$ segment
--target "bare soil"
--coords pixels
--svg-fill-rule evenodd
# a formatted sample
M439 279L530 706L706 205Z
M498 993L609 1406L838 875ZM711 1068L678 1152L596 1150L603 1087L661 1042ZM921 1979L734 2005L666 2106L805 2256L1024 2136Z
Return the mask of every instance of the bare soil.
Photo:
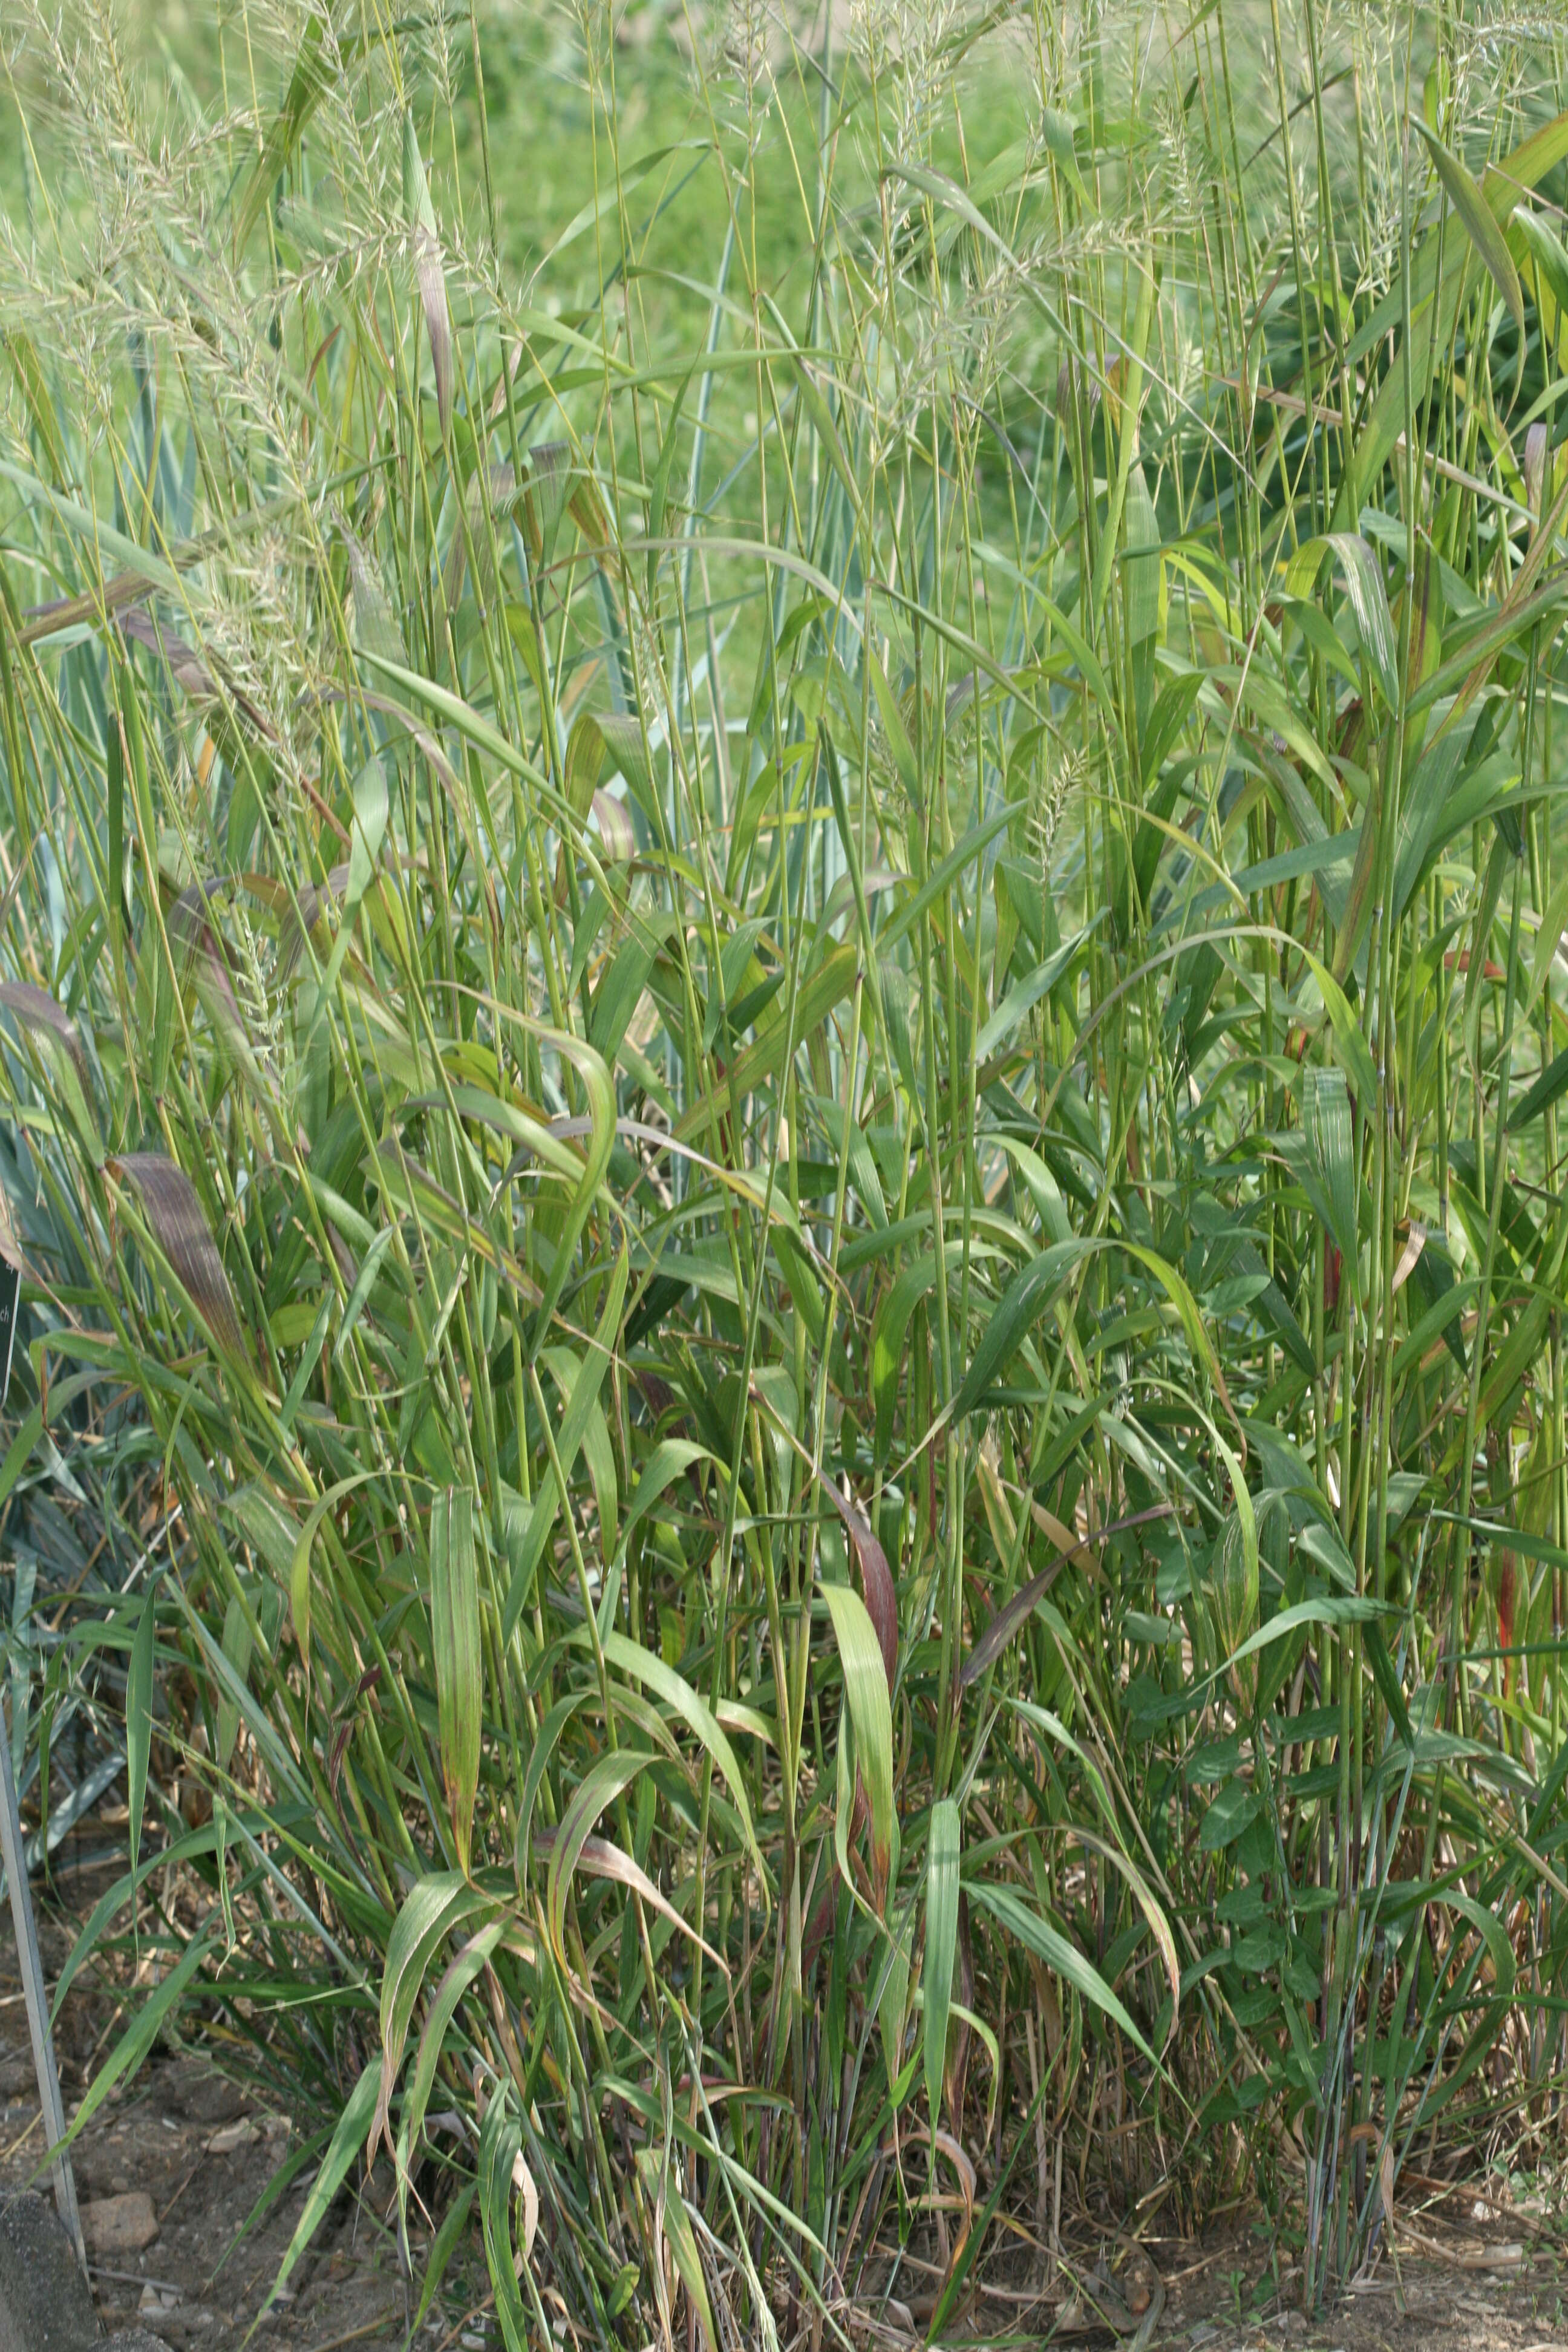
M284 2302L267 2305L315 2168L310 2165L248 2234L246 2228L289 2146L290 2121L253 2105L199 2057L160 2057L120 2101L110 2097L73 2150L77 2192L81 2202L142 2189L151 2195L160 2234L143 2252L122 2252L89 2264L92 2287L106 2329L142 2324L174 2349L238 2346L260 2314L259 2345L311 2347L404 2344L419 2299L416 2286L405 2298L394 2238L375 2208L374 2191L391 2189L385 2168L354 2194L345 2189L291 2276ZM5 2059L0 2075L10 2093L0 2117L0 2182L19 2184L32 2177L42 2142L26 2050ZM482 2266L468 2263L448 2274L458 2291L443 2296L419 2339L430 2347L487 2334L468 2307L482 2302Z
M392 2179L385 2155L367 2183L362 2170L343 2191L291 2274L284 2299L268 2301L316 2168L310 2161L263 2214L257 2211L289 2152L317 2126L315 2116L291 2115L225 2077L204 2048L163 2045L132 2082L111 2092L71 2151L79 2202L145 2190L158 2220L158 2237L142 2252L106 2252L89 2267L105 2330L142 2325L177 2352L238 2347L259 2317L256 2347L336 2352L338 2347L405 2345L418 2305L427 2228L409 2231L415 2276L405 2285L392 2226ZM31 2184L48 2193L39 2108L7 1904L0 1906L0 2188ZM125 2021L116 1992L84 1970L68 1995L57 2031L57 2054L68 2115ZM460 2249L417 2337L417 2352L498 2341L487 2314L482 2253ZM75 1922L47 1916L38 1923L47 1974L54 1977L75 1938ZM67 1882L84 1916L101 1887L83 1875Z
M1568 2248L1544 2231L1532 2239L1505 2236L1490 2200L1483 2222L1476 2221L1474 2194L1445 2200L1453 2221L1429 2210L1397 2231L1398 2263L1386 2259L1332 2308L1308 2320L1299 2307L1299 2275L1270 2257L1267 2224L1244 2222L1192 2241L1146 2236L1130 2258L1113 2246L1107 2261L1089 2246L1076 2252L1076 2285L1053 2283L1032 2294L1020 2287L984 2286L942 2340L944 2345L1121 2345L1122 2352L1568 2352ZM921 2305L914 2305L911 2342L921 2342ZM1139 2327L1152 2303L1157 2307L1147 2339Z
M1510 2238L1490 2211L1485 2223L1458 2230L1424 2216L1421 2235L1443 2253L1426 2251L1411 2235L1415 2224L1396 2231L1397 2263L1384 2258L1373 2275L1328 2312L1309 2322L1291 2304L1295 2287L1288 2276L1279 2294L1268 2266L1259 2261L1261 2233L1218 2248L1208 2242L1189 2246L1167 2273L1166 2302L1153 2344L1213 2352L1568 2352L1568 2308L1562 2248L1554 2240ZM1154 2247L1155 2261L1173 2248Z

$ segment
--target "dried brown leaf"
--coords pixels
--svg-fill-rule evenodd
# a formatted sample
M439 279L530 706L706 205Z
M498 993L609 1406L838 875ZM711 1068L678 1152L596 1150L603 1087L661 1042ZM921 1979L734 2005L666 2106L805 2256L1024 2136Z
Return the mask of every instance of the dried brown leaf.
M177 1278L221 1348L233 1356L245 1359L247 1350L227 1276L195 1189L184 1171L164 1155L151 1152L124 1155L108 1162L110 1172L134 1188L154 1237Z
M436 376L438 414L443 436L449 425L453 404L454 373L453 344L444 269L438 238L422 223L415 232L416 270Z
M85 1090L89 1082L89 1065L77 1026L54 998L42 989L25 982L0 982L0 1005L11 1011L23 1024L53 1039L68 1055Z

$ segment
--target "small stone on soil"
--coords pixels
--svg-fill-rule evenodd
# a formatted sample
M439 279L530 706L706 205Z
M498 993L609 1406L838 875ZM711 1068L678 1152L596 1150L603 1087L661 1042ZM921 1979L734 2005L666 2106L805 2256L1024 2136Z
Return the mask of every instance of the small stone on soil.
M140 2252L156 2240L160 2231L151 2197L144 2191L134 2191L84 2202L79 2209L83 2237L89 2254L107 2257Z
M227 2154L260 2137L258 2127L248 2117L240 2117L223 2126L205 2142L205 2152L215 2155Z

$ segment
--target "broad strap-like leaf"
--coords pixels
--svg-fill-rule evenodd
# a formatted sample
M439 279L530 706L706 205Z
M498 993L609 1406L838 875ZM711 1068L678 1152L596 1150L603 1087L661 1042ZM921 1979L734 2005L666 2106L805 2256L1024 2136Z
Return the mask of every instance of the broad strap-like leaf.
M937 2127L945 2074L948 2026L958 1938L962 1822L957 1803L943 1798L932 1806L928 1843L924 1969L923 2062L931 2128Z
M1079 1236L1044 1250L1016 1275L990 1315L951 1408L951 1418L961 1419L975 1406L1013 1358L1036 1322L1057 1295L1070 1271L1094 1245Z
M1153 2065L1160 2063L1120 1999L1091 1962L1009 1887L973 1881L967 1890L972 1903L990 1913L1007 1935L1049 1967L1114 2022Z
M516 2248L510 2217L516 2170L521 2149L522 2129L511 2084L508 2081L494 2084L485 2113L479 2137L478 2189L486 2252L506 2352L531 2352L526 2315L519 2286L521 2265L521 2251Z
M508 1923L496 1917L466 1941L448 1965L428 2003L416 2054L414 2071L401 2113L397 2150L397 2165L400 2194L405 2196L411 2164L416 2160L421 2131L449 2026L464 1995L492 1956Z
M475 1918L494 1916L500 1907L496 1897L471 1885L460 1873L434 1874L417 1881L404 1902L388 1939L381 1989L380 2024L383 2054L382 2092L371 2140L373 2151L386 2126L388 2105L403 2056L409 2023L432 1961L448 1937Z
M828 1015L852 989L860 962L856 945L832 948L800 986L791 1023L781 1012L734 1060L722 1087L705 1093L677 1121L674 1131L677 1141L687 1141L706 1132L725 1116L731 1093L739 1099L761 1089L780 1075L792 1056L819 1030Z
M556 1440L556 1454L562 1476L569 1480L611 1361L619 1328L629 1269L628 1255L623 1249L612 1270L599 1320L571 1391ZM510 1555L510 1580L502 1620L503 1639L509 1641L532 1589L534 1576L554 1521L566 1498L559 1493L552 1466L531 1507L517 1547ZM557 1258L558 1268L565 1251L562 1249Z
M1329 534L1326 541L1339 562L1364 653L1389 711L1396 710L1399 699L1397 641L1381 567L1371 545L1358 533L1338 532Z
M372 2128L372 2119L381 2112L384 2060L376 2053L363 2069L339 2118L320 2168L307 2196L269 2295L269 2302L277 2300L324 2218Z
M674 1481L693 1469L698 1463L714 1459L708 1447L685 1438L660 1439L647 1458L620 1528L620 1540L624 1549L637 1525L647 1515Z
M1515 318L1521 339L1525 331L1524 304L1518 275L1497 216L1468 169L1418 117L1411 118L1425 142L1444 187L1479 255Z
M1328 1206L1331 1234L1341 1254L1352 1292L1359 1296L1359 1181L1354 1158L1353 1122L1343 1073L1336 1068L1309 1067L1302 1076L1302 1129Z
M679 2185L679 2168L670 2162L661 2166L658 2156L650 2147L637 2150L637 2160L645 2190L668 2244L680 2281L689 2297L706 2352L721 2352L697 2238Z
M135 2009L125 2032L99 2068L58 2147L67 2150L84 2130L118 2082L132 2078L156 2042L165 2021L176 2010L211 1951L211 1940L205 1935L194 1939L149 1997Z
M650 1690L686 1724L712 1759L728 1787L754 1865L765 1885L769 1877L755 1834L746 1781L728 1737L708 1704L668 1662L616 1630L604 1636L603 1646L605 1661L617 1674L628 1675ZM569 1636L574 1646L585 1646L589 1638L585 1627Z
M546 1915L552 1944L563 1968L567 1963L563 1942L565 1906L571 1881L584 1843L604 1809L615 1801L654 1760L648 1754L638 1749L620 1748L601 1756L592 1764L568 1802L559 1828L550 1842L546 1893ZM534 1843L541 1846L545 1841L536 1832Z
M879 1641L870 1614L858 1593L850 1586L827 1583L822 1589L832 1623L843 1675L847 1719L853 1730L855 1759L865 1784L870 1809L873 1882L879 1904L885 1897L891 1865L895 1829L891 1709L889 1685ZM838 1828L841 1842L847 1830L841 1805Z
M483 1676L477 1551L473 1520L473 1496L467 1488L450 1488L437 1496L432 1507L429 1539L430 1598L441 1766L459 1866L467 1871L480 1761L483 1703Z

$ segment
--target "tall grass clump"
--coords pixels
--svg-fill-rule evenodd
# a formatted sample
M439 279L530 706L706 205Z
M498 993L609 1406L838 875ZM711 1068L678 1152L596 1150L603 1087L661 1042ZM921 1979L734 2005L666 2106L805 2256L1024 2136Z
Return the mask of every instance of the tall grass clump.
M661 117L637 121L645 56L596 1L549 25L559 107L486 83L513 18L266 0L180 64L108 5L16 3L5 27L8 209L0 224L0 729L6 1177L31 1318L4 1492L90 1466L113 1553L163 1528L133 1581L12 1663L41 1710L121 1684L132 1853L70 1964L133 1937L148 1994L78 2116L192 2003L319 2119L295 2255L363 2156L427 2295L464 2229L480 2229L506 2343L764 2343L1044 2326L1067 2296L1127 2319L1108 2273L1074 2278L1072 2254L1260 2195L1294 2293L1315 2304L1389 2242L1405 2176L1483 2147L1546 2160L1563 2083L1567 1258L1557 1127L1568 1075L1558 635L1568 600L1564 64L1556 31L1474 7L863 5L797 21L756 5L654 26ZM531 194L547 167L574 204L540 256Z

